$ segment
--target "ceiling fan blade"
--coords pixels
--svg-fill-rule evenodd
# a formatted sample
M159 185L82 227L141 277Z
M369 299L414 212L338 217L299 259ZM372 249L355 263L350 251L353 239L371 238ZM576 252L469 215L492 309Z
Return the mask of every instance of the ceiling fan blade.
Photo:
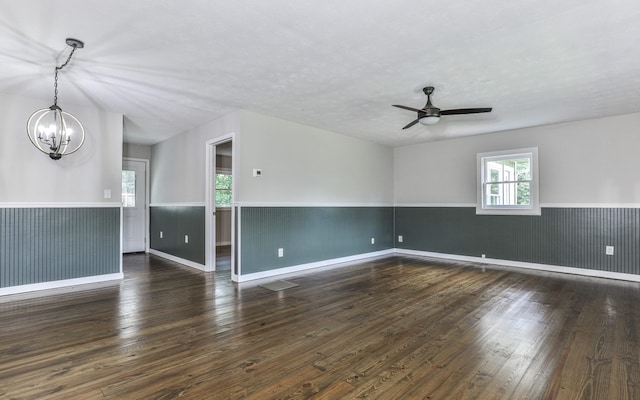
M482 113L491 112L493 108L468 108L464 109L459 109L443 110L439 113L442 115L450 115L469 114Z
M403 109L416 112L423 112L423 110L418 109L410 107L399 105L392 105L392 106Z
M402 128L403 130L411 127L420 121L418 120L420 119L417 119L413 121L408 124Z

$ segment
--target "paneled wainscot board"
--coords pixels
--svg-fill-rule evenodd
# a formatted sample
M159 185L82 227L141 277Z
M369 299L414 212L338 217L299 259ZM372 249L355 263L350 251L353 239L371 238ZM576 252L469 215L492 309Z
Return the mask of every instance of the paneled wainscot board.
M628 274L640 274L640 209L634 208L542 208L542 216L511 216L477 215L473 207L396 207L395 212L395 238L402 234L404 242L395 244L397 248L439 253L479 257L484 253L487 258L561 266ZM614 255L605 255L605 246L614 246Z
M369 253L393 248L393 207L325 207L241 207L241 271L242 275L343 257ZM278 257L278 248L283 248L283 257ZM373 237L375 243L370 243Z
M150 208L150 248L164 253L190 261L201 264L205 263L205 206L151 206ZM188 243L185 243L185 236L188 236Z
M112 274L120 272L120 207L44 208L0 208L0 288Z

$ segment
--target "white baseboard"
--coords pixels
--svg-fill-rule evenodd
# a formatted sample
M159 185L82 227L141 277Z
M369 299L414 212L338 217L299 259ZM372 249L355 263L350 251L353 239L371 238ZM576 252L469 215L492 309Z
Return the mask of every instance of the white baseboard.
M261 279L277 277L282 278L288 276L296 275L311 270L317 272L349 266L353 262L371 258L375 258L394 254L394 248L380 251L360 254L352 256L337 258L310 263L281 268L242 275L238 275L236 282L244 282Z
M117 280L122 280L124 276L122 272L119 273L107 274L87 277L62 280L45 282L0 288L0 296L16 294L44 290L62 288L66 288L74 286Z
M395 253L401 255L412 255L437 258L462 261L497 265L511 267L537 270L550 272L586 276L637 282L640 282L640 275L612 272L579 268L542 264L507 260L467 256L403 249L395 248Z
M414 250L396 248L386 250L326 260L238 276L238 283L253 281L266 280L274 277L283 278L309 272L318 272L347 267L363 260L377 258L395 254L419 256L461 261L488 264L558 273L636 282L640 282L640 275L604 271L516 261L476 257ZM122 272L116 273L64 280L46 282L0 288L0 296L32 292L51 289L68 288L77 286L118 280L122 280L124 276ZM206 266L165 253L150 248L150 253L204 272Z
M185 259L166 253L153 249L149 249L148 253L164 258L169 260L201 271L208 272L205 265L201 264Z

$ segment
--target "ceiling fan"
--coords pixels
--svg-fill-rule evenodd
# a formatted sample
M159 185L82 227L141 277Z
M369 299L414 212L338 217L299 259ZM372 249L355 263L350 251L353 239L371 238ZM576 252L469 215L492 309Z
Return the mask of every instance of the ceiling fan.
M407 129L419 122L424 125L433 125L437 123L442 115L451 115L470 114L491 112L493 108L467 108L459 109L441 110L433 105L431 101L431 96L435 87L429 86L422 89L428 98L426 105L421 109L399 105L394 105L392 106L411 111L417 112L417 119L416 119L405 126L401 129Z

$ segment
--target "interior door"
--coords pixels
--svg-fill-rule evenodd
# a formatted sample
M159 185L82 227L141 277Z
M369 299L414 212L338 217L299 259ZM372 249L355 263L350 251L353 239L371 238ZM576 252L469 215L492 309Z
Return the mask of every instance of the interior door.
M146 165L145 161L123 160L122 181L123 223L123 253L138 252L142 252L146 250L146 178Z

